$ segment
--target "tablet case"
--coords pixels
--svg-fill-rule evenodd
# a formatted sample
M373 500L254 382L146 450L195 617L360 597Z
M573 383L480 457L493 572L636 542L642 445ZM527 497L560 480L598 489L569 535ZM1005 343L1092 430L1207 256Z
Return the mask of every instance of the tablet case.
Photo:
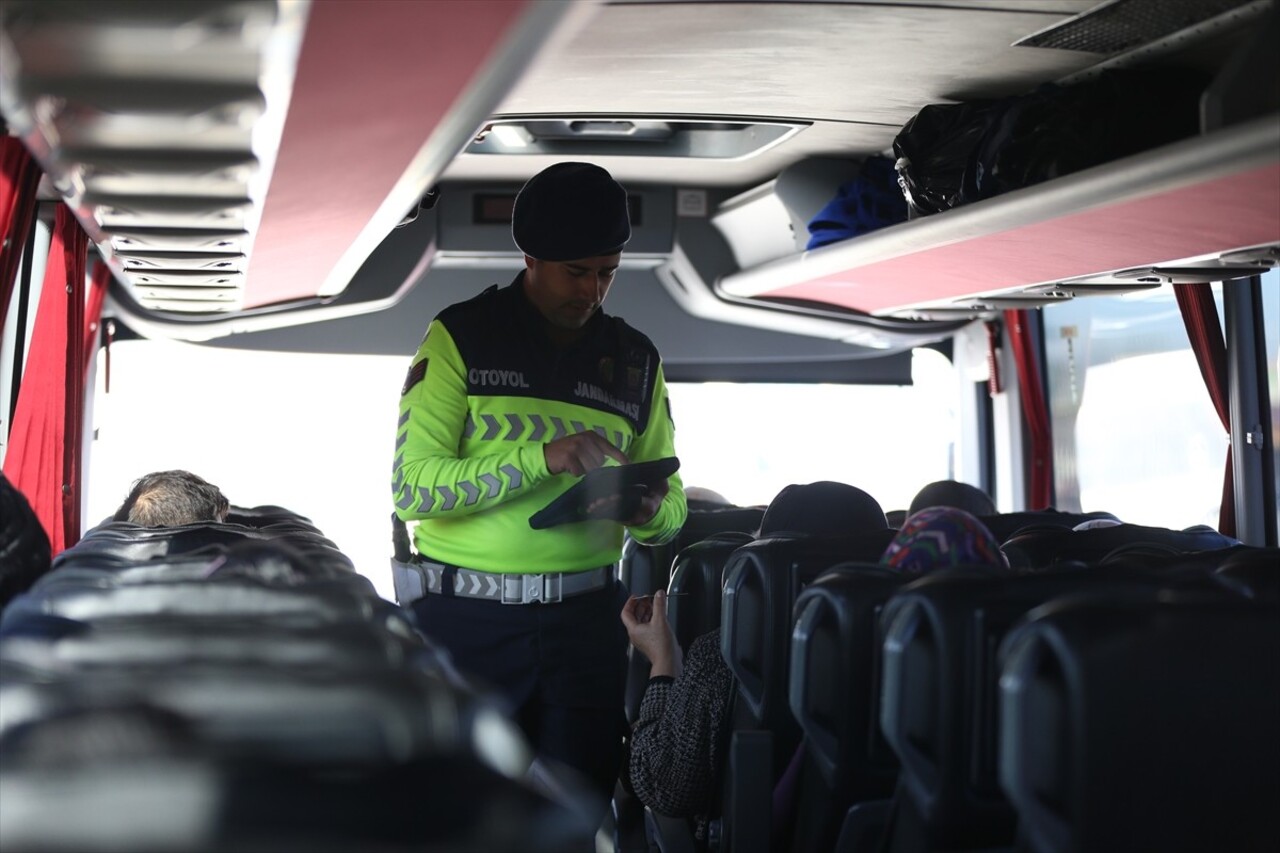
M666 457L661 459L624 465L602 467L590 471L569 489L529 518L532 529L544 529L560 525L588 520L587 507L597 499L617 494L622 496L613 513L606 517L619 522L633 515L642 497L652 486L674 474L680 468L678 457Z

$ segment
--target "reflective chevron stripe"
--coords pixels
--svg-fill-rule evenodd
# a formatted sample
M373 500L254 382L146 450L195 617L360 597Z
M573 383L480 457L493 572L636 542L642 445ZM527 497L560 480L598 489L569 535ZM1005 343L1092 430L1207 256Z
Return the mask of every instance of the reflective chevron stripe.
M492 499L497 497L501 491L502 481L495 475L487 473L481 475L478 479L483 483L488 486L488 490L484 496L487 499Z
M507 475L510 483L510 490L514 491L521 487L523 480L522 472L514 466L509 464L501 467L500 470Z
M619 430L610 431L608 425L590 424L580 420L566 421L560 417L510 412L496 414L482 413L475 415L467 413L462 432L463 438L484 441L518 441L523 438L530 443L540 443L544 441L554 441L572 434L593 431L619 449L623 449L629 439L625 433ZM404 443L402 437L396 447Z
M418 506L416 511L425 512L430 510L434 502L429 488L417 488L416 502ZM399 509L408 511L415 503L415 490L411 488L404 488L403 493L396 504Z
M476 571L459 567L452 568L452 591L455 596L484 599L511 605L556 603L566 598L605 588L614 581L615 567L611 564L579 572L536 574L508 574ZM398 602L408 604L425 594L439 594L443 591L445 575L450 571L446 565L420 558L411 564L393 560L392 565Z

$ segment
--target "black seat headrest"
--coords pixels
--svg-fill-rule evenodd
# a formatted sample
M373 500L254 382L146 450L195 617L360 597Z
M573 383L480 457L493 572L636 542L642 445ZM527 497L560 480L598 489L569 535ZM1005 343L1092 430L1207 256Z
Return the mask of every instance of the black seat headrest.
M1149 596L1082 595L1041 609L1008 635L1003 645L1000 684L1001 726L1000 783L1014 805L1031 849L1049 851L1208 850L1269 851L1280 847L1280 814L1269 806L1280 798L1280 686L1273 667L1280 652L1276 607L1222 594L1170 598L1154 591Z

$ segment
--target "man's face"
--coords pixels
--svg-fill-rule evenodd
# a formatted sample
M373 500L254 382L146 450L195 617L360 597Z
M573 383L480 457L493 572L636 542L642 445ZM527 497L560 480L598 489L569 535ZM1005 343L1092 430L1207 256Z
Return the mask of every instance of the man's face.
M526 294L542 315L556 328L567 330L581 329L602 304L612 283L620 261L621 252L570 261L543 261L526 256Z

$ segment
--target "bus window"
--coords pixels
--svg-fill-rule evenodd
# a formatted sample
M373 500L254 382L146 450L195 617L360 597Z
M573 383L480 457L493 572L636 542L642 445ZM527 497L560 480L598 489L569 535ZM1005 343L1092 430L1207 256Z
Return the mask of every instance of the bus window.
M682 462L681 476L686 485L711 487L738 505L767 504L785 485L832 479L858 486L874 496L886 511L906 508L917 490L928 482L953 477L959 428L957 415L959 382L951 362L934 349L913 350L911 386L699 383L671 383L670 394L677 427L677 446Z
M1271 446L1274 451L1280 444L1280 269L1274 269L1262 276L1262 294L1265 342L1268 368L1268 382L1271 413ZM1276 494L1280 496L1280 464L1276 464L1273 473L1275 478ZM1277 500L1277 529L1280 530L1280 500Z
M387 562L391 552L389 482L398 398L407 360L399 356L344 355L227 349L161 340L128 340L111 345L110 392L106 392L105 354L99 354L85 526L89 528L113 513L135 479L155 470L187 469L218 485L235 506L277 504L307 516L347 555L384 598L394 598Z
M131 340L112 344L109 393L105 365L99 364L86 527L112 514L133 480L155 469L186 468L212 481L237 505L280 504L308 516L347 554L384 597L393 598L386 563L390 553L387 466L395 433L396 401L405 366L404 357L305 354L224 349L161 340ZM916 349L912 357L912 386L697 383L673 383L670 388L684 483L712 488L739 505L764 504L789 483L839 479L867 490L888 510L905 508L922 484L953 476L958 384L951 361L933 349ZM163 401L156 399L155 388L164 388Z
M1066 511L1108 511L1130 523L1178 528L1201 524L1217 527L1228 439L1206 390L1170 285L1157 289L1108 298L1081 299L1044 309L1045 345L1055 459L1057 506ZM1221 316L1221 290L1216 284L1214 290Z

